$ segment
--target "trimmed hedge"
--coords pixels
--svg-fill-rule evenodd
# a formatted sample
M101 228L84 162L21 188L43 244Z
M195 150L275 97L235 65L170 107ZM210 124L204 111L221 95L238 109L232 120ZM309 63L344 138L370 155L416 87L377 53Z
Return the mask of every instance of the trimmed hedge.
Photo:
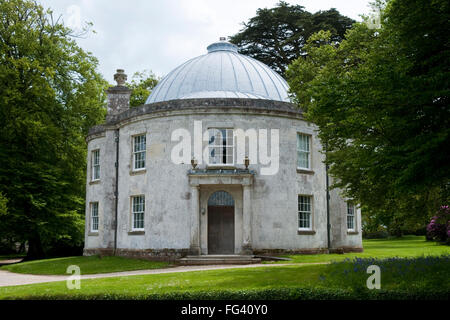
M450 296L449 290L437 291L431 291L427 290L417 291L375 290L357 290L359 292L340 289L318 288L275 288L277 289L245 290L233 290L181 292L161 293L153 293L142 295L110 294L78 294L68 295L40 294L35 296L11 297L15 299L50 300L448 300Z

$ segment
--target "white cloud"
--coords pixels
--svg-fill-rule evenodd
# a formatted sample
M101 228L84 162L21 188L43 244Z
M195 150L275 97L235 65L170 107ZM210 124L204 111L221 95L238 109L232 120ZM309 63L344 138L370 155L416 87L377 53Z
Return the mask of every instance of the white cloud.
M278 0L177 0L155 1L137 0L121 1L93 0L41 0L42 5L53 9L56 15L62 15L66 22L75 21L70 15L74 8L79 8L79 19L82 23L93 22L96 33L92 33L85 39L76 40L84 49L93 53L100 60L99 70L110 83L117 68L124 68L130 77L135 71L150 70L160 76L165 75L180 64L191 58L206 53L206 46L224 36L231 36L243 28L242 23L255 15L258 8L270 8L275 6ZM304 0L287 2L303 5L310 13L335 7L339 12L359 21L359 14L369 12L368 4L370 0Z

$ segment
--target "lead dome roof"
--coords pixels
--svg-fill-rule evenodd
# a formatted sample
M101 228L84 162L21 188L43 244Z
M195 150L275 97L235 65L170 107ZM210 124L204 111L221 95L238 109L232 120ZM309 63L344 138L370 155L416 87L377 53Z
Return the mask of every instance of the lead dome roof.
M201 98L236 98L263 99L290 102L288 95L288 85L282 77L266 65L254 59L238 53L236 46L228 42L220 41L207 46L208 53L189 60L172 71L160 81L146 100L146 104L171 100Z

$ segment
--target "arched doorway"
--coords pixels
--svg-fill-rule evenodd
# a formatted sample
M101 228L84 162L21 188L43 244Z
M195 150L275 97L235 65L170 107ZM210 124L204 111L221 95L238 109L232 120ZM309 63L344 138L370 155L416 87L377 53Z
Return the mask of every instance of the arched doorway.
M216 191L208 198L208 254L234 254L235 240L235 230L234 207L234 199L228 192L222 191Z

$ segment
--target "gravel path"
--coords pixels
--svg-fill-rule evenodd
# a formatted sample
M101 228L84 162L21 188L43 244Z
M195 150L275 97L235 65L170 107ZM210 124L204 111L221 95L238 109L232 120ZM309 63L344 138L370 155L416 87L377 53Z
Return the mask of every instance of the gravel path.
M321 263L307 263L273 264L260 264L238 265L216 265L194 266L178 266L169 268L161 269L141 270L109 273L85 275L81 275L81 279L93 279L97 278L120 277L138 275L174 273L195 271L212 270L225 269L248 268L284 266L303 265L324 264L328 263L319 262ZM0 287L5 286L10 286L59 281L66 281L69 275L37 275L13 273L5 270L0 270Z
M16 258L12 259L0 260L0 266L5 265L17 263L21 262L24 259L22 258Z

